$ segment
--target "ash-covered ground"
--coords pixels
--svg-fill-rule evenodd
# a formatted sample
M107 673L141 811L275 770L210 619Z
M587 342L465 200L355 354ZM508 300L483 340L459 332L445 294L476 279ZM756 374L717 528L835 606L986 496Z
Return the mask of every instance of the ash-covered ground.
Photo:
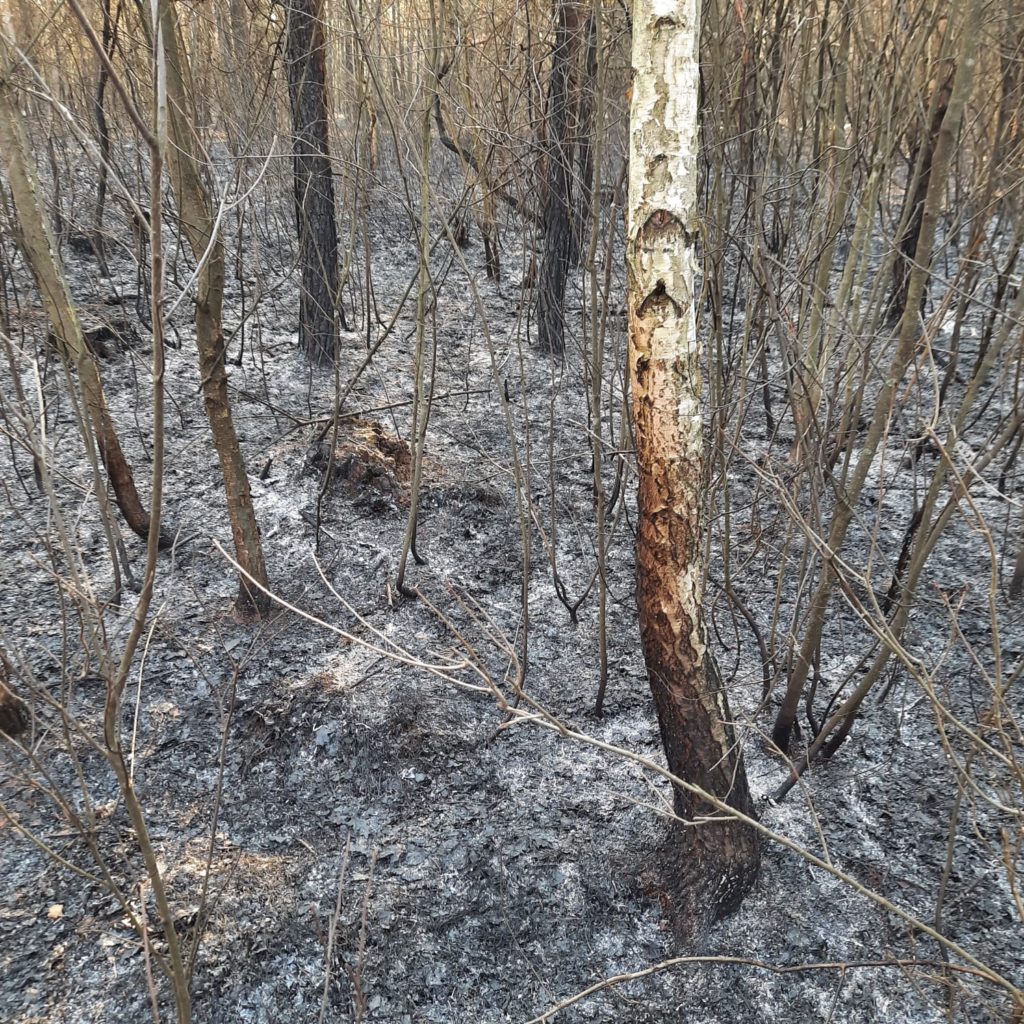
M499 396L508 394L521 460L528 457L532 522L526 693L569 726L661 764L659 737L639 647L633 591L633 478L627 464L608 555L610 676L604 717L592 716L598 679L596 594L592 589L573 624L553 585L552 559L571 602L589 587L595 564L586 368L572 345L563 364L531 348L517 260L522 241L508 229L503 287L484 281L480 248L466 250L487 321L443 244L436 254L436 353L418 540L425 565L410 564L408 580L428 601L400 596L394 582L407 519L414 311L410 303L349 397L334 479L322 490L323 448L315 439L336 391L331 370L311 369L296 350L296 281L286 258L265 239L241 237L259 272L229 283L226 317L231 343L232 396L275 592L288 605L264 623L240 623L230 609L237 583L221 550L232 551L220 476L203 411L186 303L175 317L167 374L166 516L179 540L160 560L151 623L125 699L123 727L143 805L186 949L195 948L192 1003L196 1022L527 1022L593 983L683 955L745 960L681 964L606 988L556 1014L558 1022L1008 1021L1008 1005L927 936L792 851L768 842L759 881L739 912L685 943L673 928L666 785L633 761L525 722L509 726L493 695L441 679L423 668L474 658L507 693L508 649L523 653L522 556L510 443ZM105 691L82 655L73 605L55 586L48 546L54 525L23 449L0 447L7 505L0 540L3 640L73 713L75 730L38 699L30 742L37 772L8 750L0 762L0 1018L13 1024L150 1020L145 950L124 909L95 878L96 852L137 913L145 906L153 949L166 948L117 783L97 748ZM932 926L942 884L941 931L987 965L1023 985L1021 923L1007 884L1001 828L1013 853L1012 819L959 794L947 760L965 745L937 722L933 702L902 675L858 725L849 743L777 807L767 801L787 770L764 746L772 710L757 713L763 677L753 638L716 603L716 641L762 821ZM950 708L978 721L975 674L964 646L951 641L938 592L970 591L960 622L985 651L989 554L966 516L939 549L908 642L916 655L939 664ZM61 377L53 365L43 385L58 491L97 602L108 599L113 579L89 476ZM136 321L131 343L102 361L109 401L143 489L152 455L146 329ZM416 271L416 253L386 207L376 211L372 251L376 306L385 324ZM106 301L136 288L129 260L113 255L111 280L101 278L90 255L67 246L64 253L79 300L104 315L132 316ZM827 674L837 679L862 657L846 606L839 598L826 635ZM736 583L766 629L777 580L768 543ZM751 433L751 463L734 462L734 505L759 493L754 456L784 460L792 439L763 440ZM112 651L121 650L136 601L130 592L101 615ZM344 336L338 373L343 385L366 356L366 327ZM1021 623L999 596L1004 659L1024 652ZM23 349L43 344L31 290L22 286ZM51 798L55 793L96 823L86 842ZM735 517L735 547L755 552L749 512ZM892 491L891 545L898 545L908 509ZM130 566L141 572L144 546L124 531ZM609 374L626 325L611 318ZM15 359L25 394L36 394L28 361ZM587 315L576 293L568 300L573 328ZM0 368L6 408L13 408L13 377ZM163 1019L173 1019L166 984L157 981ZM454 669L458 681L479 686L483 675Z

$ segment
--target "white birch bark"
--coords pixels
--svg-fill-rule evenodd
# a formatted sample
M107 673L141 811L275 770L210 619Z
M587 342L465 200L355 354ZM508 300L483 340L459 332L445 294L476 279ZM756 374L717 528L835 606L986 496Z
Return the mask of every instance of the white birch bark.
M637 451L638 489L637 594L642 643L669 767L675 775L750 815L753 809L725 695L708 654L702 611L704 574L702 536L704 465L701 346L696 327L693 295L697 225L699 3L695 0L635 0L627 221L629 357ZM719 818L682 832L680 865L690 904L681 912L694 924L736 907L757 874L759 842L750 827ZM676 815L689 821L712 812L688 790L676 787Z

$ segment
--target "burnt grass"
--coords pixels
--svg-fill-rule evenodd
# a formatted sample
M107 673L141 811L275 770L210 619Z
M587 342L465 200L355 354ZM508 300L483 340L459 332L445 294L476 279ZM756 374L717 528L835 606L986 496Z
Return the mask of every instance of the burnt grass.
M228 285L229 357L245 349L229 376L275 594L323 624L281 607L265 623L240 623L231 608L237 583L217 543L231 551L220 477L202 409L186 302L173 319L168 360L167 517L179 540L160 560L151 634L128 689L122 727L134 744L135 777L186 947L200 938L192 988L196 1022L317 1022L326 989L327 1021L523 1023L594 982L684 955L735 957L779 967L827 962L848 967L773 973L752 963L685 963L607 988L556 1015L556 1021L1007 1021L1010 1010L992 988L948 971L938 944L780 845L766 844L760 880L738 913L685 941L674 926L675 884L665 785L633 762L527 723L508 726L492 694L462 689L415 666L468 656L453 627L500 684L508 667L500 640L521 647L520 532L499 388L509 393L521 453L530 442L533 510L527 693L567 724L660 763L661 751L638 642L633 595L633 478L628 469L608 559L610 680L604 717L592 716L597 680L596 596L592 591L573 622L555 593L546 541L552 541L559 572L574 600L588 586L594 566L590 455L582 359L571 343L564 363L533 350L519 282L521 239L511 224L504 235L506 283L485 282L479 244L466 249L497 354L492 368L477 307L450 252L437 247L435 399L427 440L419 535L423 566L410 563L409 580L430 602L400 596L394 582L408 511L413 306L409 304L350 397L329 483L320 496L328 450L316 438L335 391L332 371L310 368L296 350L297 286L287 240L233 235L259 273ZM930 700L899 672L884 703L873 702L848 743L778 807L767 801L786 770L764 747L772 709L753 715L761 696L761 665L749 629L715 598L712 629L763 821L931 924L942 874L948 870L941 930L1020 985L1022 930L1006 884L999 830L1014 825L980 801L962 802L951 852L947 840L957 794ZM87 846L9 748L0 763L0 1019L16 1023L150 1020L143 946L116 899L28 841L27 831L70 865L96 871ZM92 737L99 737L104 691L77 645L78 623L53 584L46 541L51 524L24 450L0 445L7 503L0 538L2 636ZM989 662L988 551L968 517L959 517L935 555L907 641L913 653L935 663L950 708L977 722L985 696L965 646L952 644L941 594L964 593L959 627ZM134 269L115 251L105 280L88 250L64 246L78 300L130 329L98 336L109 400L145 492L151 450L147 330L133 311ZM43 383L60 494L99 601L109 597L112 576L82 450L56 366ZM138 912L144 870L114 779L99 754L80 738L71 741L96 819L93 842ZM375 298L386 321L416 269L416 253L382 197L371 219ZM768 625L779 556L769 537L757 551L749 508L735 516L733 544L750 562L735 583L764 630ZM36 699L32 750L79 813L86 804L58 717ZM909 512L914 471L888 465L868 499L885 506L880 552L894 559ZM838 598L826 630L824 676L839 680L863 655L865 632ZM365 310L355 311L362 330L343 335L338 372L346 381L366 354ZM42 345L42 317L22 277L19 314L24 346ZM733 462L734 507L759 500L754 458ZM1020 616L998 597L1006 663L1024 652ZM102 612L115 653L129 630L134 594ZM749 452L783 462L793 433L769 440L752 424ZM849 557L863 561L875 509L866 506ZM149 889L144 899L153 949L165 948ZM979 500L997 523L1006 517L1005 498L986 492ZM125 533L130 564L141 572L144 547ZM609 348L624 345L624 318L612 317ZM980 762L981 783L998 792L1005 780ZM173 1017L165 984L157 983L163 1020ZM581 295L570 293L570 323L581 322ZM782 510L765 506L763 520L779 525ZM187 259L179 253L175 281L187 278ZM2 394L14 395L5 364Z

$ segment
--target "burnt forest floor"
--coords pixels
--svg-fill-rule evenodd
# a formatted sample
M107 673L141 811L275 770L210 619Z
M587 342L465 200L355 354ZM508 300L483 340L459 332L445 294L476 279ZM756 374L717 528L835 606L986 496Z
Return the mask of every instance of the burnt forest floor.
M505 284L485 282L480 244L467 249L498 361L493 366L476 305L458 265L438 246L435 397L427 440L418 545L427 563L408 572L433 605L399 596L394 581L408 514L408 447L415 306L411 301L346 404L361 415L341 428L335 477L320 501L319 551L314 530L326 450L314 438L335 391L331 370L311 369L296 349L296 277L264 238L240 240L262 263L260 281L229 282L225 322L233 330L258 285L271 285L245 325L245 353L230 369L232 396L275 594L331 628L284 609L262 624L239 622L231 611L236 581L216 543L232 551L220 476L198 392L195 352L184 308L175 315L167 375L166 515L180 540L161 558L149 637L125 699L124 735L134 738L135 778L184 937L203 929L192 989L196 1022L315 1023L329 970L327 1021L522 1023L596 981L687 953L742 957L775 965L916 958L932 966L867 966L777 974L750 965L681 965L601 991L555 1017L567 1022L947 1021L950 1014L937 945L788 850L769 843L757 885L738 913L711 928L696 947L675 938L665 860L665 785L632 762L525 723L506 729L494 697L435 678L412 663L465 657L445 615L501 682L507 665L499 641L522 644L520 529L499 388L508 390L521 453L529 439L534 507L527 692L565 723L660 763L662 755L634 622L631 497L620 510L609 553L609 686L604 718L592 716L598 669L596 595L590 594L573 626L555 591L544 537L551 538L550 479L556 479L557 567L575 599L593 574L592 486L582 357L571 347L563 364L531 347L519 298L518 236L505 234ZM814 850L897 904L931 921L956 794L929 700L902 678L836 757L778 807L766 801L786 770L764 747L771 713L750 718L760 698L761 668L750 635L723 623L725 680L745 737L750 783L765 823ZM52 861L0 816L0 1019L13 1024L150 1020L141 941L110 894ZM65 699L83 728L98 737L105 693L74 647L77 626L57 600L44 541L51 523L23 452L2 444L0 464L9 500L0 536L2 636L60 696L62 657L76 683ZM966 816L954 849L942 928L981 959L1023 984L1021 930L1006 889L994 817ZM110 593L109 561L64 385L53 367L45 389L59 488L99 599ZM151 439L146 328L136 323L133 344L106 353L103 380L137 478L147 494ZM79 742L80 767L96 813L96 844L137 903L142 866L113 776L97 753ZM0 794L16 820L71 863L92 868L85 845L10 757L0 760ZM372 237L376 302L386 322L416 270L416 251L387 228L398 216L381 200ZM984 545L964 521L937 552L931 578L985 595L989 567ZM64 253L78 299L92 310L135 286L130 262L113 256L111 280L101 279L89 254L67 246ZM79 811L84 803L55 717L40 707L32 738L38 756ZM738 582L764 628L776 584L769 553ZM844 605L830 620L826 640L836 677L859 658ZM911 631L912 650L939 655L949 625L924 602ZM992 990L970 985L953 1018L974 1022L1007 1019ZM130 593L102 616L115 653L128 633L135 597ZM948 664L949 701L969 709L971 675L962 651ZM366 353L365 326L343 338L339 372L347 380ZM1021 619L1005 613L1004 658L1021 655ZM736 463L735 504L755 493L755 473ZM983 646L986 624L981 600L963 619ZM907 510L895 497L890 543L898 543ZM141 571L143 544L126 534L130 564ZM208 907L197 913L213 835ZM608 346L623 345L625 321L613 316ZM327 945L340 885L340 913L329 966ZM33 299L21 294L31 345ZM580 319L579 294L570 294L570 317Z

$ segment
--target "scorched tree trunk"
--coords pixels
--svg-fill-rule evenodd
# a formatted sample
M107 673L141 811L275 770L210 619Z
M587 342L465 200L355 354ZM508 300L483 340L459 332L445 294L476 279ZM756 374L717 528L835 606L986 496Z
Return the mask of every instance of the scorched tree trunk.
M343 327L344 318L339 299L339 266L334 187L329 154L325 47L321 0L290 0L287 4L286 57L292 118L295 202L301 276L299 325L300 345L312 362L329 363L335 358L337 333L336 316Z
M633 84L631 100L627 258L631 377L639 480L638 504L637 589L642 643L669 768L677 777L747 815L754 814L726 696L709 655L702 612L704 577L701 540L705 473L702 403L702 350L695 323L693 284L697 222L697 155L699 3L695 0L635 0L633 27ZM679 785L674 792L675 813L686 822L711 817L679 832L689 902L700 919L712 918L735 907L752 884L760 864L758 833Z

